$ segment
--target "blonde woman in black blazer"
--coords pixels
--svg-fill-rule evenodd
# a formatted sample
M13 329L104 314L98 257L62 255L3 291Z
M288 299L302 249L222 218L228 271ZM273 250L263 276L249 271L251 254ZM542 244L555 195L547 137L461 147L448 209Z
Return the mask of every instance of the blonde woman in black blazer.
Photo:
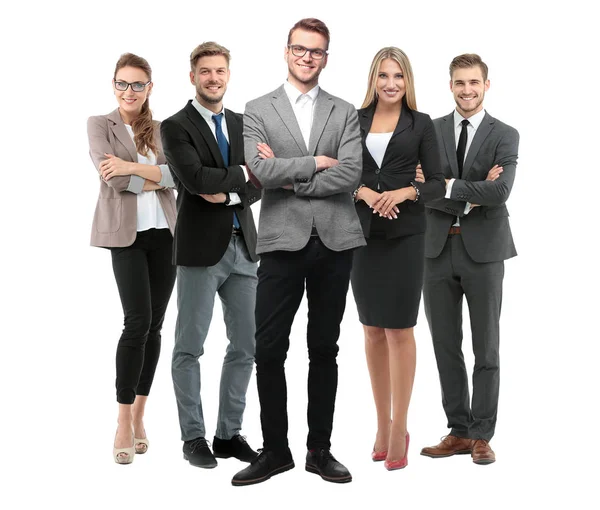
M416 323L423 281L425 216L423 202L444 196L444 179L440 169L439 154L433 125L429 116L417 111L412 70L407 56L398 48L388 47L379 51L373 60L370 71L367 94L362 108L358 111L363 147L363 171L360 185L355 192L356 207L368 245L355 251L351 280L360 320L364 327L366 355L377 413L378 428L371 458L375 461L384 460L388 470L406 467L409 438L407 430L407 415L415 372L416 350L413 329ZM415 182L415 168L420 161L426 182Z
M130 464L136 454L146 453L149 445L143 422L145 406L154 376L160 352L162 324L175 281L175 268L171 262L176 210L173 189L174 183L164 157L159 134L159 123L153 120L148 101L152 87L150 67L145 59L132 54L123 54L117 63L113 80L113 87L119 108L107 115L90 117L88 121L88 133L91 157L100 175L100 191L92 228L91 245L111 249L113 268L124 312L124 328L118 344L116 358L116 385L119 408L118 427L113 448L114 461L120 464Z

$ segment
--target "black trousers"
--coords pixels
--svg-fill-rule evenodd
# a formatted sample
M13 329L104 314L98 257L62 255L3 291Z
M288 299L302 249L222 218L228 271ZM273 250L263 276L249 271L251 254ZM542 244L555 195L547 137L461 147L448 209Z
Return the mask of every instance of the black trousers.
M116 356L116 382L117 402L124 404L133 404L136 395L148 395L151 387L160 353L161 341L160 333L168 303L175 283L176 267L171 264L173 237L168 229L151 229L137 233L136 241L131 246L123 248L111 248L113 269L121 300L124 314L124 328L118 344Z
M336 359L338 351L337 343L340 332L340 324L344 313L352 263L352 251L335 252L325 247L318 237L311 237L306 247L299 251L291 252L279 251L262 254L258 274L256 310L256 361L258 390L261 408L261 421L265 450L281 451L288 448L287 392L284 365L289 345L289 335L294 318L303 297L305 285L308 303L308 321L307 338L309 358L308 393L308 448L329 448L332 429L338 374Z
M499 390L499 327L502 299L502 287L504 272L504 261L481 263L474 262L467 253L460 235L451 235L440 255L436 259L429 258L425 260L424 283L424 303L433 343L442 389L442 401L452 435L465 438L490 440L494 434L497 417ZM469 398L468 377L462 350L463 296L467 298L475 363L473 370L473 393L471 403Z

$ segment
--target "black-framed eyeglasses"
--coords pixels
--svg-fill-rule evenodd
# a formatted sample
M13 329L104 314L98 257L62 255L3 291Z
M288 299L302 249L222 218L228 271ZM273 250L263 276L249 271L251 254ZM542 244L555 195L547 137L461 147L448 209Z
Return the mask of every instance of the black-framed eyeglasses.
M120 91L125 91L131 86L132 91L136 92L140 92L144 91L147 86L152 82L150 81L146 83L136 82L130 83L125 81L119 80L114 80L114 88Z
M324 58L324 56L329 53L325 50L318 48L311 49L300 45L288 45L288 47L291 51L294 56L299 57L303 57L309 51L312 57L312 58L316 60L320 60Z

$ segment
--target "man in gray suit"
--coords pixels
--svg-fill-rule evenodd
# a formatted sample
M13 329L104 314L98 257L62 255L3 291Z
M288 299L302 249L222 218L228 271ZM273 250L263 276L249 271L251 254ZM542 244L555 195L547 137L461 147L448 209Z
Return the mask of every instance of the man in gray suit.
M516 130L489 115L483 108L484 96L489 87L488 68L477 54L465 54L455 58L450 65L450 87L457 105L455 111L444 117L434 120L447 187L445 198L428 203L427 226L425 245L424 304L434 346L442 390L442 401L451 431L438 445L421 449L421 454L434 458L469 453L476 464L488 464L495 461L495 455L489 444L494 432L497 414L499 387L499 325L505 260L515 256L516 252L511 233L506 205L515 177L519 138ZM467 375L462 350L462 312L463 294L468 303L475 360L473 376L473 396L470 404Z
M308 395L308 432L306 468L329 482L351 482L350 472L330 454L330 444L337 384L337 345L347 294L353 249L366 244L355 209L352 194L358 185L362 169L362 154L357 113L352 105L327 93L318 86L319 73L326 67L329 32L324 23L315 19L304 19L293 25L284 54L289 69L287 82L275 91L248 103L244 117L245 156L254 182L264 188L258 233L257 251L261 256L256 308L256 360L264 449L249 467L233 476L232 485L245 485L262 482L295 466L288 445L287 397L284 364L288 350L290 329L306 288L309 312L307 338L309 356Z

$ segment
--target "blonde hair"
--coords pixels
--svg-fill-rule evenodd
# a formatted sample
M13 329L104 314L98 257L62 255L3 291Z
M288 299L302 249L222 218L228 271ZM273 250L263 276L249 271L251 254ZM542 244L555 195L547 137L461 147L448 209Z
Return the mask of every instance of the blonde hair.
M207 56L221 56L225 57L228 67L229 65L231 56L229 50L223 46L216 43L217 42L209 41L210 42L205 42L196 47L192 52L190 56L190 61L191 71L195 73L197 61L201 58Z
M378 51L373 60L369 71L367 92L361 108L369 107L377 102L376 85L381 64L386 59L391 59L398 63L404 76L405 90L405 94L402 100L405 105L412 110L417 110L413 73L411 65L407 56L403 51L396 47L385 47Z

